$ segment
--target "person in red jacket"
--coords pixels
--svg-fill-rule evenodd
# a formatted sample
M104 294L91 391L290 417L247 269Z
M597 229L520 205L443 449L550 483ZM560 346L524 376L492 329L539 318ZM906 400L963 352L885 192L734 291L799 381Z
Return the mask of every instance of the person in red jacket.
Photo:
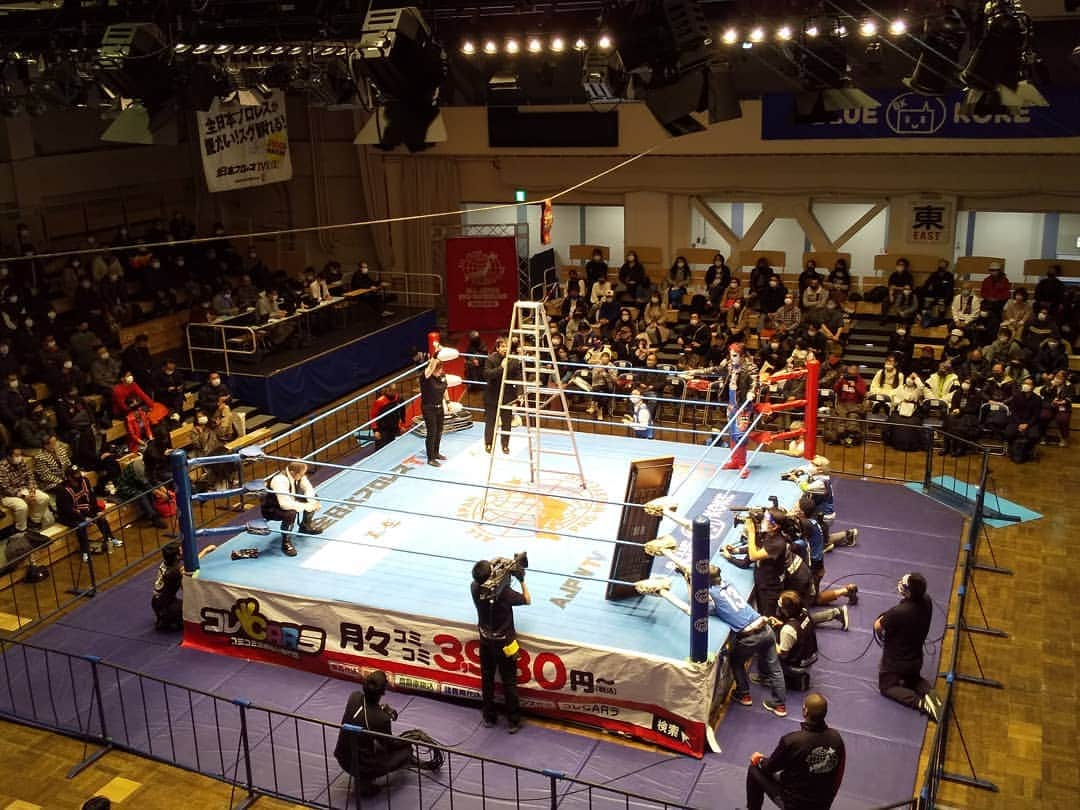
M980 292L983 306L1000 315L1010 296L1011 284L1005 274L1001 263L994 261L989 266L989 274L982 282Z
M867 392L867 385L864 379L859 375L858 366L854 364L849 364L846 369L844 375L835 383L834 388L837 398L838 410L845 415L853 411L862 411Z
M141 402L150 408L154 405L153 401L135 381L133 374L127 370L112 390L112 404L114 416L124 419L131 407L129 404L133 399L136 403Z
M149 417L149 411L144 403L140 403L137 397L130 397L126 403L127 411L125 418L125 423L128 439L128 449L130 453L139 453L143 446L153 438L152 427Z

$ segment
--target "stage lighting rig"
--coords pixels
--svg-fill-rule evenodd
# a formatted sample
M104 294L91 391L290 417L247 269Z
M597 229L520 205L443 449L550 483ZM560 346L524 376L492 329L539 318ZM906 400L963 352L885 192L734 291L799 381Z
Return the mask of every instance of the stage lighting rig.
M990 0L983 9L982 34L960 76L966 88L964 106L983 113L1048 105L1045 99L1028 79L1030 72L1036 61L1032 43L1032 23L1019 0Z
M612 29L612 39L626 72L632 76L633 97L642 98L658 123L675 137L701 131L705 128L691 113L707 111L709 124L740 117L741 112L731 79L730 65L714 53L711 28L697 0L642 0L603 20Z
M910 76L903 79L905 85L920 94L935 96L944 94L956 75L958 58L967 36L967 25L959 9L947 5L941 12L927 17L924 21L919 53L914 70Z
M800 82L805 92L795 95L794 119L801 123L827 123L836 119L841 111L851 109L871 109L880 106L879 102L853 85L846 44L848 30L846 24L841 19L833 19L829 25L820 28L815 22L816 34L811 35L807 26L803 31L803 35L784 50L794 64Z
M441 125L437 100L439 87L447 75L446 55L441 45L434 38L416 7L368 10L358 51L360 58L354 62L357 82L367 81L374 87L378 108L357 138L357 143L370 143L389 150L402 143L412 151L419 151L438 140L445 140L445 130Z

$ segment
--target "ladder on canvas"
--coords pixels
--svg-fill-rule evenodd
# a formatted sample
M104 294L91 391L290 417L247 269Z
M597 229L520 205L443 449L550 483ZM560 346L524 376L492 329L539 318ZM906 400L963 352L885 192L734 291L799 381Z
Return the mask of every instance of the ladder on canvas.
M514 361L513 376L508 372L503 375L499 393L499 413L496 422L498 441L493 441L488 462L487 485L492 486L498 447L502 440L502 414L507 410L520 417L527 438L530 482L534 487L540 484L541 474L576 475L582 489L587 486L555 351L551 343L549 322L542 302L518 301L514 305L508 337L510 345L506 361ZM572 469L551 469L543 466L543 459L552 456L573 457ZM507 386L517 386L520 396L506 403L504 395ZM570 450L552 446L554 436L567 438ZM485 513L489 489L485 489L481 515Z

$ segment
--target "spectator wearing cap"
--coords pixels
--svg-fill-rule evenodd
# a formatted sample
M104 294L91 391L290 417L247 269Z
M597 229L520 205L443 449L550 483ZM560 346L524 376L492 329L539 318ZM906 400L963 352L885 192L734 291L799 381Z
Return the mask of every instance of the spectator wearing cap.
M942 357L951 361L958 362L964 357L969 349L971 344L965 336L963 330L959 328L953 328L950 332L942 351Z
M1000 313L1008 300L1011 292L1011 284L1006 276L1001 262L995 261L988 266L989 273L982 283L980 289L980 295L984 305Z

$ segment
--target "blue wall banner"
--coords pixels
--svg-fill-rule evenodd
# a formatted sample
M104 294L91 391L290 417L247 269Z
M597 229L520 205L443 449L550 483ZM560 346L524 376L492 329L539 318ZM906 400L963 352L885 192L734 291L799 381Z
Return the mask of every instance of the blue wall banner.
M963 94L959 92L942 97L932 97L906 91L876 91L869 94L881 103L879 108L848 110L839 113L834 121L827 123L797 123L794 119L794 96L790 94L772 94L762 97L762 140L880 138L1039 138L1080 136L1080 93L1059 91L1043 93L1050 106L1027 108L1012 114L986 115L966 115L961 108Z

